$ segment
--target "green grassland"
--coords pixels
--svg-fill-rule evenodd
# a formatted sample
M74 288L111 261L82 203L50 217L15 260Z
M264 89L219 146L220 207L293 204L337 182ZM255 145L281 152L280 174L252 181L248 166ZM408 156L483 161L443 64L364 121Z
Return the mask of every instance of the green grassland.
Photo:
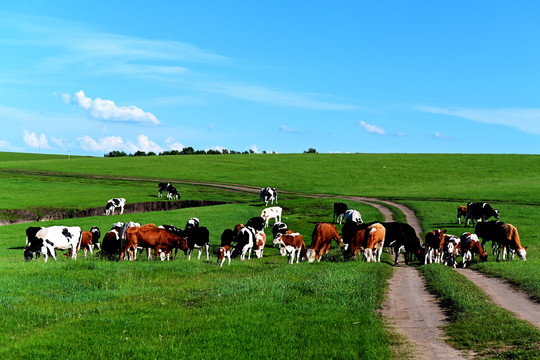
M381 264L343 262L339 250L332 250L329 262L288 266L271 245L265 250L265 258L242 262L235 260L230 267L217 268L214 256L209 262L179 258L171 262L155 262L142 259L135 263L102 261L96 258L74 261L61 257L56 261L23 263L24 229L32 223L0 226L0 311L6 315L0 319L0 354L7 359L45 357L52 352L58 357L81 358L220 358L269 357L269 348L272 358L390 358L393 336L387 332L378 312L392 268L390 257L385 255ZM43 226L56 224L81 226L84 231L97 224L105 233L115 221L184 225L188 217L197 216L210 231L212 244L217 246L222 231L259 214L262 208L257 195L226 191L203 186L182 184L182 180L278 187L285 220L290 228L302 233L308 245L314 225L319 221L331 221L334 198L308 199L293 193L370 196L401 202L415 210L426 232L440 226L457 235L473 229L456 225L456 207L470 201L487 201L501 211L501 219L518 227L523 245L529 246L527 263L520 260L496 263L491 255L488 262L472 265L475 269L508 279L540 300L539 242L537 235L540 228L540 169L538 156L496 155L360 154L310 154L96 158L0 153L0 210L82 209L104 205L110 197L124 197L130 202L157 201L157 181L168 180L177 184L184 200L214 200L228 202L224 205L161 212L104 216L38 223ZM346 202L361 211L364 221L382 220L381 214L366 204ZM514 346L509 339L496 346Z

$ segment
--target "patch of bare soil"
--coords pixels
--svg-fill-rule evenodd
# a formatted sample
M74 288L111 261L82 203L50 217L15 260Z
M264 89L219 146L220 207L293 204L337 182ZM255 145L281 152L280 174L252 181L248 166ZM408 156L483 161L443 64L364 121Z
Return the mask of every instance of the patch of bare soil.
M519 318L528 321L540 329L540 304L531 300L528 295L516 289L502 279L488 277L478 272L468 269L457 268L457 271L465 276L486 293L496 305L506 309L512 312Z
M35 212L26 210L15 210L3 211L4 215L8 220L0 221L0 225L4 225L18 223L32 222L52 220L59 220L69 218L78 218L104 215L105 207L97 207L78 211L72 211L57 209L37 209ZM130 214L135 213L161 211L168 211L182 208L186 208L217 205L224 204L223 202L196 200L183 200L175 201L164 200L160 201L132 203L127 203L124 208L124 213ZM114 213L119 214L119 208Z

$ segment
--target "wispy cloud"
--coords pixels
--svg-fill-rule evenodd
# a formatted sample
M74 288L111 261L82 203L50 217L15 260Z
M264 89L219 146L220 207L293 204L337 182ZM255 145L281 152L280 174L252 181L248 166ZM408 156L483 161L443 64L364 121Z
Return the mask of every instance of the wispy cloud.
M454 140L454 138L450 136L444 135L443 134L439 132L435 132L434 135L435 138L445 140Z
M279 127L279 131L281 132L295 134L293 133L298 133L300 132L286 125L282 125Z
M526 133L540 135L540 109L533 108L483 109L469 109L465 108L459 109L453 109L429 106L422 105L418 105L413 108L418 111L435 114L445 115L458 117L477 122L489 124L502 125L516 128Z
M200 84L199 87L202 91L217 93L231 97L244 100L281 106L301 108L316 110L332 110L336 111L347 110L356 110L363 109L359 106L355 105L332 102L320 99L325 96L320 95L290 92L267 88L262 86L219 83L213 83L211 84Z
M114 101L97 98L93 100L86 96L84 92L81 90L72 97L68 94L63 94L62 96L65 102L71 104L75 104L81 108L90 116L95 119L119 122L149 123L150 124L156 125L161 124L154 114L146 112L135 106L117 106Z
M360 121L359 125L367 131L367 132L379 135L386 135L386 132L381 128L371 124L369 124L363 121Z

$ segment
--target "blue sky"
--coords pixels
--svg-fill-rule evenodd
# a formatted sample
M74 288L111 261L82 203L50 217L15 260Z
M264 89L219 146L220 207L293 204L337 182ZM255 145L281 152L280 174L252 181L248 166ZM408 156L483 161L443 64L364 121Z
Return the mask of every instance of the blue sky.
M463 1L441 2L415 1L143 1L7 1L2 2L0 13L0 151L32 152L102 156L112 150L158 152L190 146L196 149L226 149L292 153L314 148L319 152L406 153L540 153L540 56L538 43L540 3L533 1Z

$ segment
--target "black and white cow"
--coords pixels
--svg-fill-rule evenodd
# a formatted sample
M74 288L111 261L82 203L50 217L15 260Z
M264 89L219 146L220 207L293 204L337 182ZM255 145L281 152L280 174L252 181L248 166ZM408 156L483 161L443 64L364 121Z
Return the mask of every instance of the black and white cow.
M174 199L177 200L181 197L178 191L174 186L170 185L170 186L167 190L167 199L172 200Z
M272 231L273 239L275 239L276 238L278 234L284 234L287 232L288 228L287 224L286 224L282 222L277 222L273 224Z
M106 206L105 208L104 215L114 215L114 212L116 208L120 208L120 214L123 214L125 203L126 205L126 199L124 198L113 198L108 201Z
M348 209L350 210L346 210L344 217L346 222L352 221L358 223L358 224L362 224L363 222L360 212L354 209Z
M189 219L186 224L185 229L194 228L199 227L200 222L198 218L194 217L193 217Z
M248 256L248 261L251 257L251 253L256 240L256 231L253 227L245 226L240 229L236 237L236 245L232 252L235 252L240 255L241 260L245 260L246 253Z
M272 205L274 202L278 203L277 199L278 195L278 191L277 188L273 188L267 187L265 188L261 188L260 195L260 200L264 201L266 206L267 206L269 201Z
M487 221L492 215L495 219L499 219L499 211L492 208L489 204L485 203L477 202L469 202L467 206L466 225L468 226L471 219L474 227L476 221Z
M333 223L336 223L336 219L340 224L342 224L345 214L348 209L348 206L344 203L340 202L336 202L335 201L334 206Z
M206 250L207 261L209 261L209 232L207 228L203 226L204 227L194 227L186 228L182 233L183 237L187 238L188 250L188 259L191 260L191 255L194 249L198 249L198 259L200 259L202 253L202 249L205 248Z
M24 260L33 260L34 254L42 253L44 256L44 261L47 262L49 256L52 256L56 261L56 249L63 250L71 250L73 260L77 258L78 245L80 241L82 232L80 227L51 226L42 228L34 233L35 230L27 231L27 244L24 251Z
M163 195L162 196L163 191L168 191L166 190L170 187L168 186L173 186L169 183L159 183L158 186L158 197L162 197Z
M29 241L29 239L31 239L35 238L37 233L43 228L41 227L28 227L26 230L26 242L25 246L28 247ZM41 251L37 251L33 254L37 257L35 258L39 258L41 253Z

